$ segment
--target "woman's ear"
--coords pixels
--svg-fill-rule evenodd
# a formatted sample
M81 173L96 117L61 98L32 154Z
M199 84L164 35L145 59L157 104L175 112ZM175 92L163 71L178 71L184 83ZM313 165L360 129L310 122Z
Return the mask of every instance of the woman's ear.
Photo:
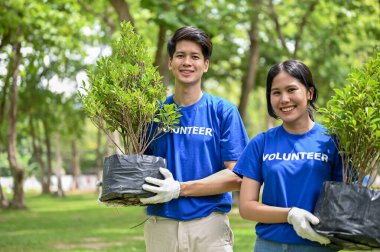
M307 99L310 101L313 99L314 89L312 86L308 91L307 94L308 95Z

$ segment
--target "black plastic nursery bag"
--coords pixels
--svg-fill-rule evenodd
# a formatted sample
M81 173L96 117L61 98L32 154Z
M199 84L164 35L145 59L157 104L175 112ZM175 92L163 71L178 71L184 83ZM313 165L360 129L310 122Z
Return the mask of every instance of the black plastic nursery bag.
M116 154L105 158L103 170L102 192L99 201L109 204L122 205L142 205L139 199L153 196L156 194L142 190L142 186L145 182L145 177L152 177L162 179L164 178L159 171L159 167L166 167L165 159L159 157L144 155L122 155Z
M330 246L337 249L354 249L358 250L363 249L380 248L380 191L376 190L372 190L360 185L348 185L338 182L333 182L329 181L324 183L323 188L317 202L314 213L320 220L320 223L314 227L317 232L329 238L332 242Z

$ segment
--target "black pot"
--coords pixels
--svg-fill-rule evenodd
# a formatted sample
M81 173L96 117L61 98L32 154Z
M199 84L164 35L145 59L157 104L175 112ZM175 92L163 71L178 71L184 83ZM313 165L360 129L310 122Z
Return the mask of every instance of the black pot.
M313 213L320 219L320 223L314 227L316 232L329 238L332 242L329 246L337 249L358 250L365 249L380 248L380 191L376 190L372 190L360 185L349 185L342 183L329 181L325 182Z
M105 158L103 170L102 192L99 200L107 204L114 205L123 205L127 206L132 205L143 205L139 199L153 196L156 194L142 190L142 186L145 182L145 177L152 177L162 179L164 178L159 171L159 167L166 167L165 159L160 157L144 155L122 155L116 154Z

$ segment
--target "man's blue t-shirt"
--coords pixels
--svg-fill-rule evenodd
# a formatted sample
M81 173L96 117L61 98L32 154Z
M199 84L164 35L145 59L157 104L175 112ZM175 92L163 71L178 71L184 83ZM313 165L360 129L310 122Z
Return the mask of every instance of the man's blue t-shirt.
M184 107L180 107L181 116L179 126L171 132L165 134L152 142L150 146L151 154L162 157L166 159L167 167L172 173L175 180L182 182L201 179L209 176L224 169L224 161L232 161L237 160L248 142L248 138L240 116L236 106L224 99L204 93L199 101L192 105ZM196 197L181 197L165 203L149 205L147 209L148 215L153 215L180 220L189 220L207 216L215 211L224 212L229 212L232 204L231 193L224 193L219 195ZM171 104L174 103L173 96L169 96L165 103Z
M298 207L313 212L318 197L324 181L342 181L342 169L341 158L335 145L331 137L326 134L326 130L322 125L315 123L314 127L308 132L304 134L291 134L285 131L283 126L276 127L258 135L250 141L233 170L237 174L250 178L264 184L262 198L262 203L269 206L286 207ZM270 224L258 223L256 226L256 232L259 237L265 239L284 243L313 244L313 242L303 239L297 235L292 226L288 223Z

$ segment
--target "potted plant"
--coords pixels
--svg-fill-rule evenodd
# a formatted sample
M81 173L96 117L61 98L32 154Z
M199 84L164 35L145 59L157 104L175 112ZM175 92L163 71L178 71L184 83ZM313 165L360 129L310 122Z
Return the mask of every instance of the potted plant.
M321 222L315 228L318 233L325 235L332 241L332 246L341 249L359 249L380 248L380 190L371 189L371 184L380 173L380 51L376 51L363 68L354 69L347 79L347 83L342 90L336 89L334 95L325 108L319 110L323 116L322 122L332 136L342 157L343 168L342 172L343 178L343 183L329 182L325 183L314 212Z
M166 87L163 83L157 69L153 64L143 40L134 30L130 23L121 23L121 37L112 44L112 55L100 58L95 69L88 71L89 86L83 83L82 90L79 94L85 111L94 124L110 137L110 133L117 131L121 137L122 147L114 141L113 142L123 155L114 154L105 159L103 170L102 192L99 200L108 204L141 205L139 198L152 196L152 193L144 191L141 187L146 176L161 178L158 167L166 167L165 160L159 157L144 155L147 148L152 141L174 127L179 121L180 114L176 105L162 104L166 97Z

